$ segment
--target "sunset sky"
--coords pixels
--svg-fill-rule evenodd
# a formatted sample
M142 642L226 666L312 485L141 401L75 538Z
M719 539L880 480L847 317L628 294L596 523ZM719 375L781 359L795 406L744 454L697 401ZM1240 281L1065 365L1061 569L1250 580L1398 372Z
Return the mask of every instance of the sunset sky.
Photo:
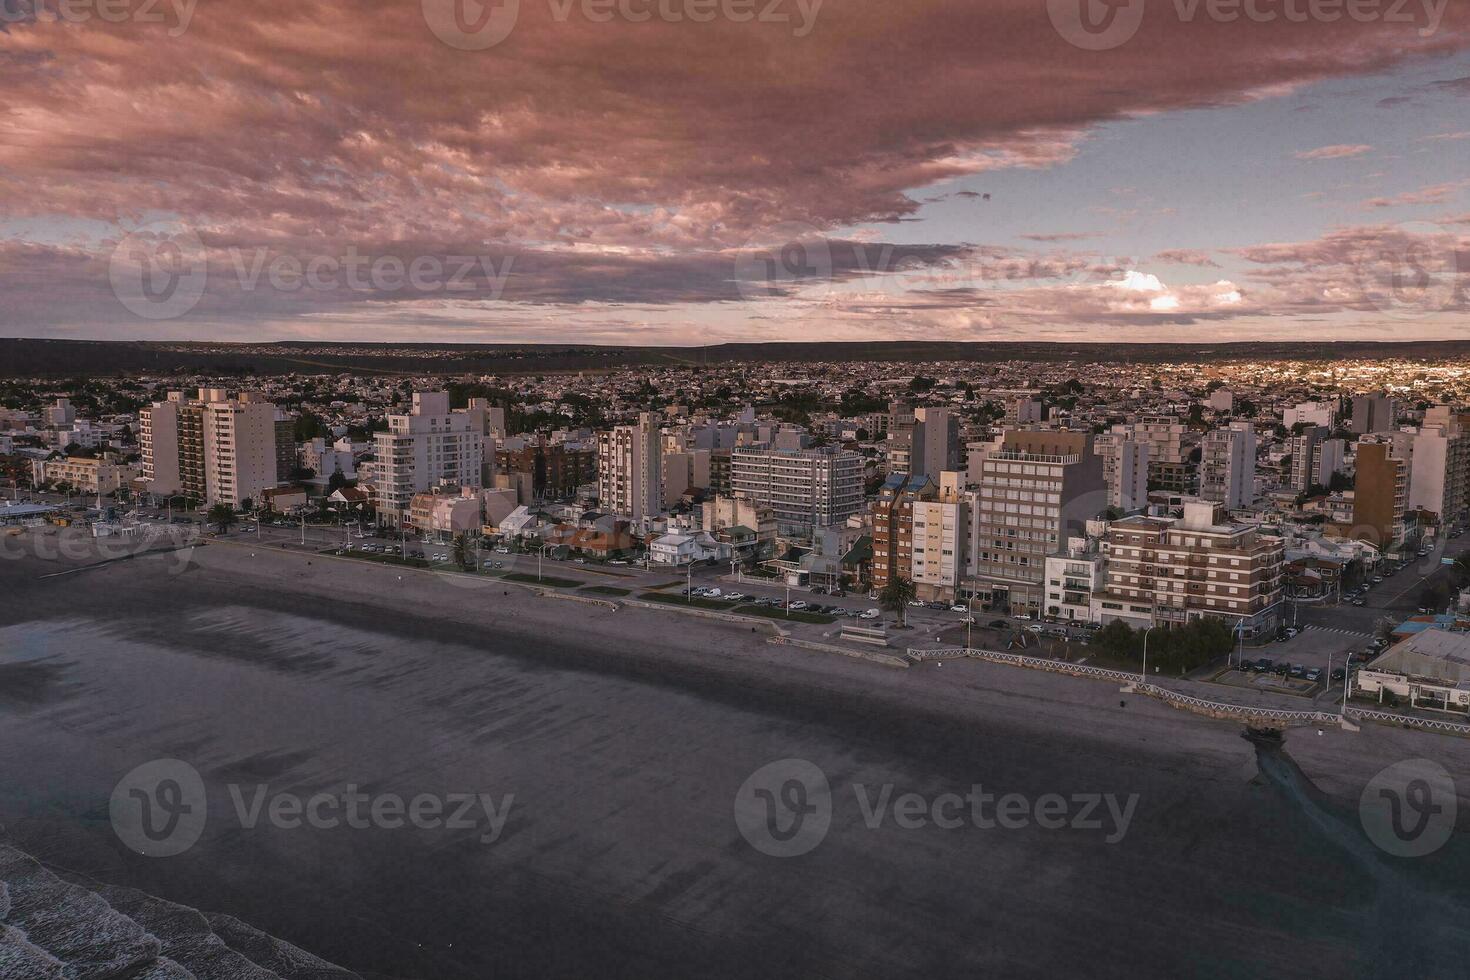
M708 23L664 20L657 0L586 6L579 0L464 0L459 28L451 0L162 0L115 0L129 16L56 18L56 1L6 0L0 42L0 335L77 338L700 344L730 341L856 339L1168 341L1463 338L1470 323L1470 245L1470 3L1385 0L1356 18L1287 20L1310 0L1257 0L1276 20L1223 22L1186 0L1108 0L1132 36L1100 51L1072 44L1067 10L1109 14L1102 0L758 0L754 4L661 0L665 11L713 11ZM350 282L339 260L353 254L386 273ZM433 282L401 282L392 269L417 264ZM178 293L154 307L169 271L180 272ZM291 277L292 265L318 270L310 284Z

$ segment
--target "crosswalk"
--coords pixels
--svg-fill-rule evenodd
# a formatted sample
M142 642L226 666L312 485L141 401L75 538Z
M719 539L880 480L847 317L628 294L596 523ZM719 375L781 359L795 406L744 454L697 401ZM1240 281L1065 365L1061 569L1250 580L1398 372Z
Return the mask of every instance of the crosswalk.
M1311 626L1311 632L1325 632L1338 634L1347 636L1365 638L1372 637L1372 633L1335 627L1321 626Z

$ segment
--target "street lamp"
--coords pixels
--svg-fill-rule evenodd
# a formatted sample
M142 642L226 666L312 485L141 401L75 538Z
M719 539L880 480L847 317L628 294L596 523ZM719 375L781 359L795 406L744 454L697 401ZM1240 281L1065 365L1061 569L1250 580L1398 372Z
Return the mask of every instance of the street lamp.
M972 584L968 599L968 608L966 626L966 653L968 654L972 647L971 637L974 620L974 610L973 606L974 598L974 588Z
M1149 633L1157 626L1152 625L1144 631L1143 648L1142 675L1142 682L1147 683L1146 667L1147 659L1147 645Z
M1352 652L1348 651L1346 663L1344 670L1344 687L1340 717L1345 717L1346 702L1348 698L1351 681L1351 664Z

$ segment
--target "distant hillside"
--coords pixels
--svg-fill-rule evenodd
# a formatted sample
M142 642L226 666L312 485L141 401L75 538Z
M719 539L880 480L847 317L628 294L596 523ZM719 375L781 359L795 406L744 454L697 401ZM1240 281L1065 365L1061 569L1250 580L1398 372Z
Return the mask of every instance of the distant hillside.
M1397 357L1449 360L1470 357L1470 341L1172 344L1102 344L913 342L749 343L694 347L609 347L585 345L305 343L242 344L14 339L0 339L0 376L110 376L192 372L226 374L321 374L345 372L440 375L605 370L644 365L714 365L744 362L887 361L1077 361L1110 363L1219 362L1235 360L1318 359L1370 360Z

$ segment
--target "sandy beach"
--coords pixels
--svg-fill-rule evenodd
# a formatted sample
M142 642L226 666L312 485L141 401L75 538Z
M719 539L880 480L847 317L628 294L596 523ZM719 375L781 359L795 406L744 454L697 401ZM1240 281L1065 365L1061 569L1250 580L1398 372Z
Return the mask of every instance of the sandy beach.
M857 976L1093 973L1401 975L1406 963L1428 977L1456 975L1470 944L1461 924L1470 902L1454 884L1470 866L1463 834L1426 859L1393 859L1374 850L1357 827L1356 797L1379 768L1418 755L1466 773L1467 743L1429 734L1367 727L1360 733L1294 731L1270 767L1234 724L1201 719L1104 684L970 661L893 668L766 643L767 631L642 609L604 610L490 582L255 549L245 541L143 558L49 579L53 566L28 558L0 563L0 824L40 858L190 905L237 915L342 965L380 976ZM242 827L232 795L264 786L269 794L482 794L509 805L497 837L475 829ZM125 848L108 823L108 798L123 773L162 757L197 768L209 792L209 822L197 844L176 858L145 858ZM808 852L783 859L756 849L736 822L736 800L751 773L787 758L811 762L830 784L830 828ZM910 827L892 806L875 816L873 800L960 798L976 787L1030 801L1059 796L1069 808L1060 826L942 826L932 809ZM1382 927L1404 882L1443 901L1389 936ZM1076 820L1076 798L1134 799L1127 822Z

